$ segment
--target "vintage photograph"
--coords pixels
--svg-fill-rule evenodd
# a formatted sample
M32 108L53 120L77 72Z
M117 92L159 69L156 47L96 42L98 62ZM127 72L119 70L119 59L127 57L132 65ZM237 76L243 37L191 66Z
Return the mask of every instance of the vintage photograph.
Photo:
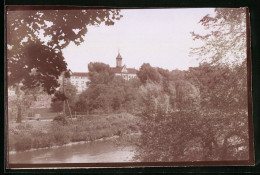
M249 132L252 125L250 94L250 75L248 51L247 14L246 8L176 8L154 9L127 9L87 8L57 9L7 8L6 13L6 126L6 147L8 164L43 164L80 163L92 163L173 162L199 162L221 162L244 161L246 166L252 163L252 149L253 139Z

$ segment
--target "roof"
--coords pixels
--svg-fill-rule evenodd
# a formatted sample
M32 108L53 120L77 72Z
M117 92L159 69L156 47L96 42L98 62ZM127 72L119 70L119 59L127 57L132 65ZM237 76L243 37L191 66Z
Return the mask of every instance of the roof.
M122 71L123 67L112 67L111 69L113 73L122 73ZM136 74L137 72L138 71L134 68L125 68L127 69L127 73L125 74Z
M112 67L111 69L113 73L121 73L122 67Z
M127 68L128 73L133 74L137 74L137 70L134 68Z
M116 58L117 59L121 59L122 61L122 58L119 52L118 55Z
M86 77L88 77L89 76L87 72L74 72L70 75L73 76Z

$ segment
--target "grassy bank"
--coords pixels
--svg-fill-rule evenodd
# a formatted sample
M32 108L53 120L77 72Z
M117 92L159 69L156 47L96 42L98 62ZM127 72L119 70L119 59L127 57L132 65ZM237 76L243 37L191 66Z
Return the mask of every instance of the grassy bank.
M114 136L118 136L126 134L138 132L139 131L138 124L139 119L135 116L125 113L120 114L116 114L86 117L73 120L68 119L66 124L63 124L63 122L49 121L35 121L20 123L21 124L13 123L9 123L9 151L22 151L32 149L42 148L61 145L66 144L71 142L86 141L93 141L98 139L103 138Z

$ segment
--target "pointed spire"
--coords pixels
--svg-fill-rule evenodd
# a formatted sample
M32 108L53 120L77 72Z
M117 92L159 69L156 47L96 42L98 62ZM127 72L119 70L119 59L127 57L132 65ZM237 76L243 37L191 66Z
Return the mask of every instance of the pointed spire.
M120 54L120 49L118 47L118 54L117 59L122 59L121 55Z
M122 67L122 58L119 51L119 47L118 49L118 56L116 58L116 67Z

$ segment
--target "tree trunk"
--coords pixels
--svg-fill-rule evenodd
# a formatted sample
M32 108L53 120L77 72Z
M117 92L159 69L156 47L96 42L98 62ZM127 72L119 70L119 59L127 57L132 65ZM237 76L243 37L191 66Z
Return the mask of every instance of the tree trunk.
M17 112L17 118L16 123L21 123L22 119L22 109L20 104L18 104L17 107L18 111Z

